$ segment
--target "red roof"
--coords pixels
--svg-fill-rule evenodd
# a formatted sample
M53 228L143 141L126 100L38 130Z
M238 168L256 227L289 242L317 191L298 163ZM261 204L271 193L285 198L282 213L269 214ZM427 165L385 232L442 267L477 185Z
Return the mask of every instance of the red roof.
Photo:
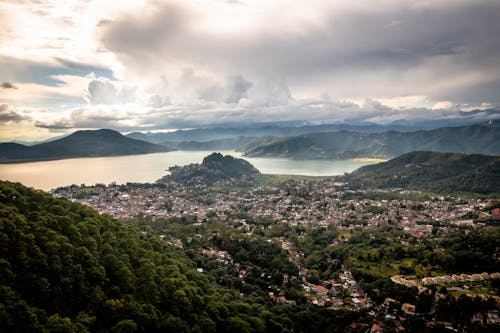
M375 323L374 323L372 327L371 328L371 332L382 332L382 330L381 326Z
M316 285L315 288L317 292L323 293L327 293L328 291L328 289L320 285Z

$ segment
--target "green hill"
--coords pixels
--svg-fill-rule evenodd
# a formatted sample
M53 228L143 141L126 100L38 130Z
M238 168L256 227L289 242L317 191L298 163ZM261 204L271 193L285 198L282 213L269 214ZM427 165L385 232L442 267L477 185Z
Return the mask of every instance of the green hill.
M162 178L159 182L176 182L193 185L196 184L211 184L222 181L230 180L233 182L244 182L251 181L253 176L260 173L257 169L248 162L242 159L235 158L229 155L224 156L219 153L213 153L204 158L202 164L192 164L181 167L177 166L169 168L171 174Z
M473 153L500 155L500 127L483 124L455 127L446 127L428 131L407 132L407 133L392 131L380 133L367 133L343 131L339 132L317 133L282 139L277 139L273 142L254 147L244 152L248 156L281 156L299 159L342 159L360 157L368 157L391 158L412 151L426 150L442 152Z
M217 285L212 274L197 271L195 262L188 258L185 252L153 235L98 213L85 206L13 183L0 182L0 332L229 332L269 332L316 331L321 327L330 329L348 324L342 313L303 306L284 306L249 295L242 295L238 289L227 289Z
M345 177L348 182L354 187L399 188L413 189L447 193L456 192L467 192L487 194L488 193L500 193L500 156L490 156L475 154L440 153L424 151L408 153L383 163L365 166L358 169Z
M99 130L86 130L78 131L66 137L53 141L31 146L26 146L13 143L6 143L0 144L0 163L7 163L59 159L78 157L112 156L151 153L169 151L169 149L163 146L129 138L124 136L118 132L106 129Z

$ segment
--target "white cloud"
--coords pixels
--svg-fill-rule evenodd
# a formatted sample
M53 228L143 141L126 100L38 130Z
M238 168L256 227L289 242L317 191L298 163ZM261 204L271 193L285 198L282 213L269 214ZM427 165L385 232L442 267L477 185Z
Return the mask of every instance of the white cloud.
M189 127L225 122L295 120L326 122L354 119L384 122L400 119L416 119L461 116L457 112L477 106L500 104L500 33L497 19L500 13L500 3L495 0L468 1L464 0L382 0L375 4L371 1L317 0L305 2L286 0L225 1L123 0L118 7L114 2L38 0L34 1L4 1L0 3L0 70L3 82L9 82L19 89L0 89L0 102L24 110L32 107L34 120L40 127L111 127L123 129Z
M440 109L451 110L455 108L456 108L456 104L450 101L440 101L433 105L432 109L438 110Z
M89 102L93 104L114 104L119 103L120 99L118 90L110 80L105 78L99 78L91 81L88 86L88 93L87 97Z

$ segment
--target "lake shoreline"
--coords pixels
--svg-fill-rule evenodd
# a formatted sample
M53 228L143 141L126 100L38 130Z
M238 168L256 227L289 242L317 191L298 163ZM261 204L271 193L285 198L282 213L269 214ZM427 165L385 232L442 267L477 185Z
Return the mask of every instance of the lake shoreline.
M0 164L0 179L9 181L20 182L28 186L48 191L55 188L75 184L101 184L152 183L169 173L168 168L175 165L181 166L193 163L201 163L204 157L214 152L210 151L176 151L160 153L141 154L103 157L80 157L76 158L31 162ZM352 159L346 160L310 160L302 161L279 158L251 158L243 156L241 152L229 150L219 152L223 154L245 159L253 165L263 174L288 176L292 175L310 177L330 177L350 172L364 165L373 164L369 161Z

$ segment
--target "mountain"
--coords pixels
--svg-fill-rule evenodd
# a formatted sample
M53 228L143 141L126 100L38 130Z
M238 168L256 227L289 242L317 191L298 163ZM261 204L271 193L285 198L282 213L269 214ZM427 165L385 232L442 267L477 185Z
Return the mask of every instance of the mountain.
M380 133L368 133L341 131L342 132L318 133L310 134L288 138L277 139L273 142L256 147L245 152L246 156L280 156L298 159L340 159L362 157L368 157L391 158L411 151L428 150L442 152L477 153L495 155L500 154L500 128L495 126L496 122L488 122L480 124L456 127L445 127L428 131L402 132L391 131Z
M213 153L204 158L202 164L192 164L181 167L177 166L169 168L171 174L166 176L159 180L159 182L176 182L190 185L201 184L212 184L217 182L229 180L235 182L244 183L252 180L254 175L259 174L258 170L246 160L235 158L229 155L224 156L219 153Z
M475 154L441 153L425 151L419 151L406 154L382 163L362 167L343 177L353 188L400 188L421 190L446 193L459 192L466 192L486 194L500 192L500 156L490 156Z
M62 159L66 158L79 157L110 156L151 153L169 151L166 147L139 140L135 140L124 136L118 132L106 129L92 131L88 130L77 131L72 134L57 140L31 146L26 146L14 143L4 143L0 144L0 163L26 162L32 161Z
M365 122L357 122L325 124L313 124L305 122L264 123L248 124L223 124L213 127L182 130L178 130L170 132L133 132L126 135L134 139L146 141L159 144L167 143L171 145L178 142L204 142L241 137L252 137L256 138L265 137L290 137L313 133L335 132L344 131L366 133L380 133L389 131L408 132L423 130L430 130L442 127L464 126L481 123L481 119L489 119L493 117L500 117L500 111L492 109L493 110L476 110L461 113L462 118L451 118L427 120L398 120L388 124L380 124ZM497 119L492 121L500 121Z
M206 142L241 137L251 137L255 138L266 137L288 137L312 133L344 131L356 131L366 133L384 132L390 130L397 130L403 132L417 129L411 126L391 125L366 124L362 125L340 124L305 125L297 126L280 126L271 124L264 126L218 127L183 130L179 130L172 132L159 132L155 133L147 132L148 133L135 132L127 134L127 137L159 144L166 143L171 144L175 142Z
M268 143L274 142L277 138L268 136L260 137L249 137L240 136L234 137L207 141L185 141L179 142L169 141L160 143L160 144L173 149L187 151L201 151L205 150L209 151L226 150L246 151L258 146Z
M67 134L63 134L65 135L61 135L54 137L52 137L48 139L40 141L21 141L15 140L11 142L15 143L27 146L32 146L38 144L54 141L65 137L69 135Z

